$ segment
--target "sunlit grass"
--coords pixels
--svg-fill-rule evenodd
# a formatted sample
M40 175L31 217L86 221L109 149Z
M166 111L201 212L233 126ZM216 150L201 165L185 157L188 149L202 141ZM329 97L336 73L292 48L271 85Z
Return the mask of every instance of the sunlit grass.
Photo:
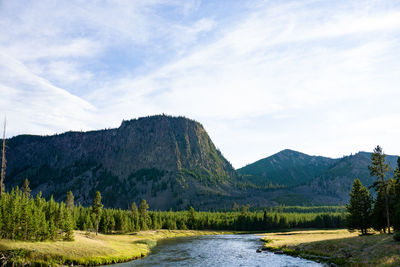
M262 239L271 241L265 243L264 246L270 248L283 250L289 254L304 255L315 255L324 256L334 262L353 264L358 264L358 266L400 266L400 242L395 242L392 235L381 234L377 233L366 236L359 236L358 232L351 233L346 230L313 230L311 231L304 231L282 232L264 234Z
M137 233L120 235L104 235L100 234L96 236L94 233L87 233L80 231L75 231L75 241L71 242L61 241L29 242L6 240L0 240L0 251L6 251L14 256L12 260L19 262L44 263L47 265L52 264L62 264L71 263L85 265L94 265L107 264L127 261L147 255L159 239L210 234L220 234L221 232L204 231L176 230L172 231L166 230L159 230L157 231L146 231Z

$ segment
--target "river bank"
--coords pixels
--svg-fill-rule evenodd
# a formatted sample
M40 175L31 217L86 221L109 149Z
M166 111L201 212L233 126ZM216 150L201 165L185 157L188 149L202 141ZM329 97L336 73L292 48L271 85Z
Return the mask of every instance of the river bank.
M323 265L312 261L294 257L266 252L257 254L256 250L262 243L259 236L252 234L227 234L225 235L212 235L173 239L162 240L153 248L148 256L142 259L114 265L111 267L152 267L156 266L171 267L193 267L216 266L222 267L245 266L262 266L275 267L290 266L313 267L322 267Z
M207 231L179 230L158 230L156 231L142 231L137 233L108 235L90 233L79 231L74 231L75 240L70 242L66 241L56 241L34 242L15 241L3 239L0 240L0 253L3 262L34 265L68 265L72 264L77 265L101 265L124 262L143 257L150 253L150 249L157 244L157 241L163 239L190 236L223 234L225 232Z
M279 250L289 255L298 256L309 259L334 263L340 265L373 266L400 266L400 243L394 241L392 235L380 234L376 234L365 236L359 236L358 232L351 233L346 230L318 230L278 232L272 233L262 234L265 248L272 251Z

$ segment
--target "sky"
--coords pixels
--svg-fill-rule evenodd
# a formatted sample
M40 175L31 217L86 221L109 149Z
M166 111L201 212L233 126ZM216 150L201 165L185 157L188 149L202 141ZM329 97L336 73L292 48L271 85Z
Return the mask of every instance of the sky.
M287 148L313 155L339 157L360 151L371 151L379 143L387 154L400 155L400 1L395 0L282 1L178 0L76 1L43 0L39 1L0 0L0 117L7 117L7 137L23 134L49 135L71 130L80 131L118 127L125 120L156 114L180 115L199 121L226 158L238 168Z

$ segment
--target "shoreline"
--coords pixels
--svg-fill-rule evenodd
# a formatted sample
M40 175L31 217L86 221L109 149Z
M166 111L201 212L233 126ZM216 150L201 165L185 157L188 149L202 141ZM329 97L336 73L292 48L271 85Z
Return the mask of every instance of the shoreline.
M228 231L211 231L189 230L156 230L152 231L144 231L128 234L113 234L109 235L89 233L81 231L74 231L75 237L75 241L53 241L35 242L17 241L2 239L0 241L0 260L2 264L10 265L46 266L53 265L78 265L91 266L106 265L126 262L142 258L148 255L153 247L157 245L157 241L165 239L205 235L215 235L233 233Z
M343 229L341 230L301 230L261 234L264 244L262 249L277 253L298 257L322 263L327 263L331 266L353 265L360 266L400 266L400 256L397 251L400 251L400 243L394 241L392 235L381 234L377 233L372 235L364 236L359 236L358 232L351 233Z

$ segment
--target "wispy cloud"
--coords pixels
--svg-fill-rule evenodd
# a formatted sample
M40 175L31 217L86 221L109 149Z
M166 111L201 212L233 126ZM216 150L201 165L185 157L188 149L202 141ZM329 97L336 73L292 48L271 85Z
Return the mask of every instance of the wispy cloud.
M78 96L67 95L70 102L82 107L84 116L79 116L79 122L66 124L72 129L117 126L122 119L158 113L183 115L202 121L216 143L236 167L288 147L314 154L333 156L369 149L378 143L387 144L387 151L394 154L400 151L400 144L394 136L400 129L394 122L390 130L381 134L374 130L371 120L389 121L396 118L400 111L395 100L400 98L400 92L396 86L400 81L400 7L392 1L283 1L279 2L255 1L237 3L202 1L104 1L101 5L87 2L48 2L32 3L28 6L13 0L0 6L0 47L2 52L24 67L15 68L0 77L0 85L12 95L16 92L24 101L37 96L38 80L44 80L48 91L63 92L67 91ZM39 132L46 128L38 123L45 121L54 131L66 129L62 124L76 119L72 117L65 121L33 119L29 131ZM32 107L20 107L28 113L36 114L41 109ZM7 83L10 74L17 76L18 83ZM1 57L0 62L5 66L8 59ZM6 109L11 109L10 99L5 104ZM56 114L51 108L46 114ZM29 75L36 77L26 82ZM99 115L103 120L92 120ZM26 116L19 113L18 118Z
M9 122L8 133L12 135L24 133L37 134L50 134L71 129L87 130L93 119L94 106L80 98L75 96L60 88L54 86L46 80L33 74L21 63L11 58L0 53L0 109L2 114L7 117Z

